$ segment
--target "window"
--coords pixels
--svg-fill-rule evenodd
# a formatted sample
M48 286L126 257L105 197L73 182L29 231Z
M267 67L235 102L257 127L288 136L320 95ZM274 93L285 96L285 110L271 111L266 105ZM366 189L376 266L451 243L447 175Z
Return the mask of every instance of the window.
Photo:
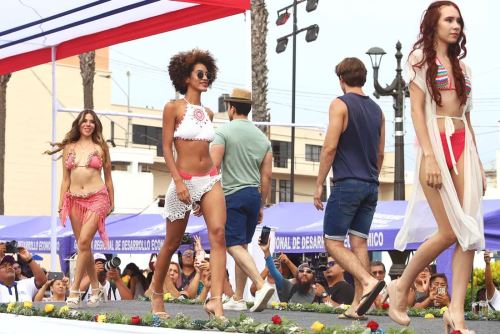
M289 180L279 180L279 201L282 202L290 202L291 198L291 181Z
M288 161L291 157L290 152L291 154L291 144L290 142L278 141L272 141L272 146L274 163L274 167L287 168L288 166Z
M277 203L276 202L276 196L277 186L276 179L272 179L271 182L271 191L268 203L273 204Z
M139 125L133 124L133 133L132 140L134 144L138 144L154 146L161 145L162 141L162 128L158 127Z
M162 128L158 127L139 125L133 124L133 131L132 142L135 144L147 145L156 147L157 156L163 156L162 143Z
M306 161L319 162L320 160L321 146L317 145L312 145L306 144L305 151L305 157Z

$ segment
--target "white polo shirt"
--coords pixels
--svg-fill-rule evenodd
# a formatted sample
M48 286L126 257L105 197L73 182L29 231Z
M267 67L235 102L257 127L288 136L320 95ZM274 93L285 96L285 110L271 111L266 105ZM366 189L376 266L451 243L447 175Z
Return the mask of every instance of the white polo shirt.
M10 287L10 288L0 283L0 303L2 303L32 301L38 290L35 284L35 279L34 277L14 282L14 285Z
M491 307L493 307L495 311L500 311L500 293L498 289L495 289L495 292L491 299L488 301Z

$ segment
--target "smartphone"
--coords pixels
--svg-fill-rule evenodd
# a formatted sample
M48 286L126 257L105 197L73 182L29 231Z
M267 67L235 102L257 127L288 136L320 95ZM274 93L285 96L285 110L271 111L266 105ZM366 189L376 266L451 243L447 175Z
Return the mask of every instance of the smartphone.
M446 292L445 287L438 287L437 290L437 294L441 295L445 295Z
M258 244L265 245L268 243L268 242L271 230L272 229L266 226L263 226L262 229L260 237L260 243Z
M48 276L47 279L50 280L62 280L64 278L64 274L61 272L48 272Z

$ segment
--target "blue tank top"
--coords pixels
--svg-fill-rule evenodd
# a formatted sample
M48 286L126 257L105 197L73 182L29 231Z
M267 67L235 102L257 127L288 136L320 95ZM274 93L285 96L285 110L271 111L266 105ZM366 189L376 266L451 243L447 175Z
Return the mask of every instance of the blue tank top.
M382 117L382 113L381 109L370 97L353 93L348 93L338 98L347 105L348 117L348 123L346 129L340 136L336 154L332 166L334 182L346 179L356 179L379 184L378 177L379 173L377 168L378 152L380 140L380 132Z

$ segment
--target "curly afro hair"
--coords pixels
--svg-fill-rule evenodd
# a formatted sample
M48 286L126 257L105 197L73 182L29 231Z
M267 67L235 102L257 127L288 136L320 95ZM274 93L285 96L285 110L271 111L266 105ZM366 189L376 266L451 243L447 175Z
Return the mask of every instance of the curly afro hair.
M215 60L209 51L206 51L198 49L192 49L194 50L178 53L172 57L169 64L168 71L173 85L178 93L185 94L187 90L186 80L191 74L195 65L200 63L206 66L208 72L212 75L208 83L210 87L216 78L218 69L215 63Z

